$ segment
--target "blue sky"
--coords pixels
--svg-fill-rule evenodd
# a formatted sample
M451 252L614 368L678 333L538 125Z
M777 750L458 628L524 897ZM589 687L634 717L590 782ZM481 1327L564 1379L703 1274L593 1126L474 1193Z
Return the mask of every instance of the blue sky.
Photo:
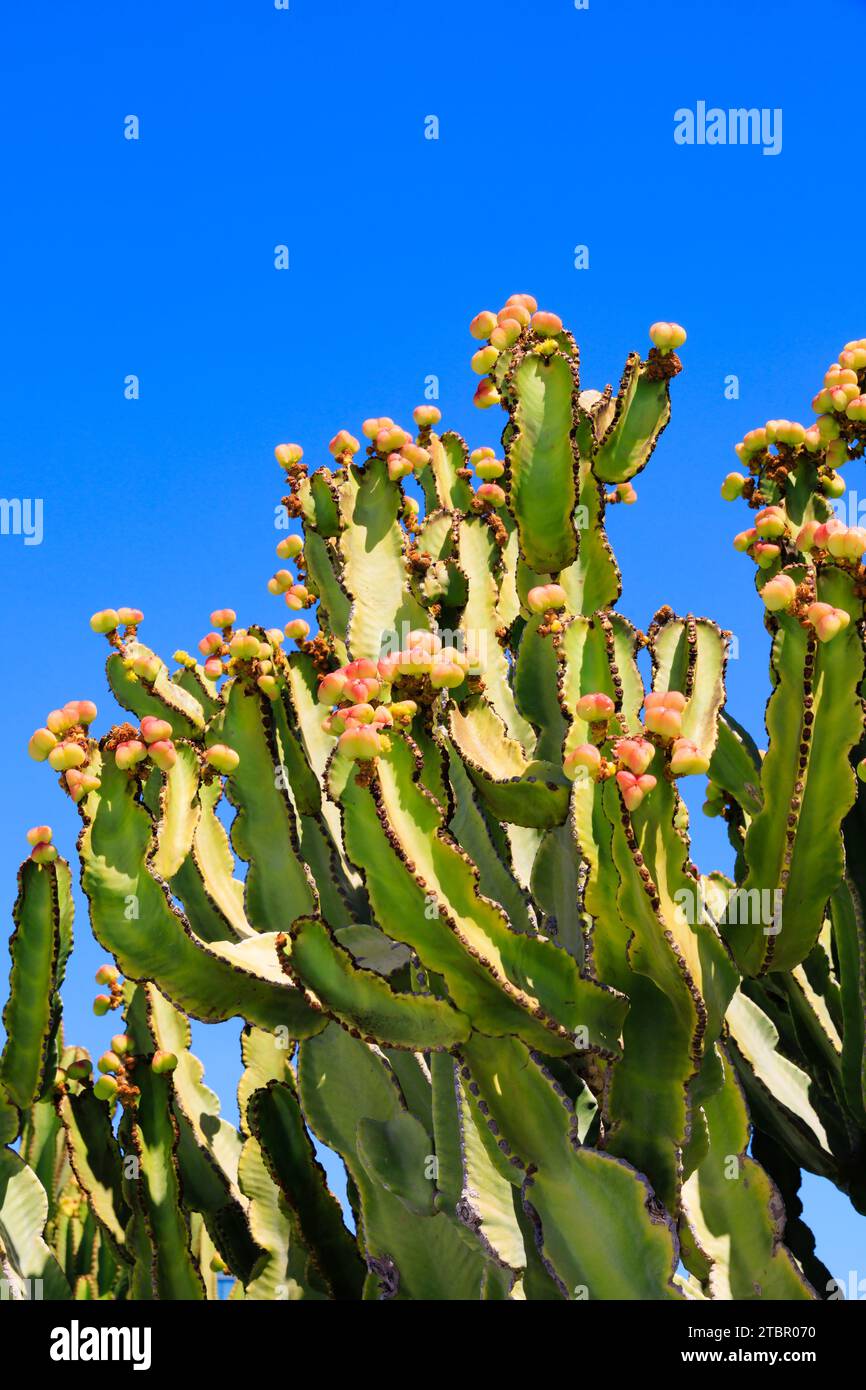
M761 738L769 653L749 563L729 547L744 515L717 497L736 439L769 416L801 417L841 343L866 332L866 304L856 249L863 220L863 180L843 181L866 26L863 0L703 3L594 0L582 11L569 0L413 3L245 0L232 4L69 7L50 0L0 20L0 164L4 334L0 335L0 493L44 500L43 544L0 535L8 673L0 870L0 908L10 909L27 826L47 819L70 855L78 818L24 749L31 729L66 698L91 697L110 715L102 674L103 646L86 625L94 608L129 603L145 610L144 638L167 655L198 640L214 605L232 604L243 621L285 618L263 585L273 569L274 443L298 439L316 464L335 429L383 412L405 420L435 373L445 422L477 444L497 444L502 417L473 409L468 319L521 290L561 314L581 342L583 385L616 384L627 350L646 347L649 322L673 317L689 329L670 428L638 485L639 501L611 524L626 587L622 610L643 625L661 603L714 617L738 636L739 656L729 670L729 708ZM674 143L674 111L698 105L782 110L782 151ZM863 1267L865 1225L827 1185L807 1178L807 1212L833 1272ZM68 1035L102 1051L106 1031L89 1013L92 971L100 959L81 912L66 1007ZM236 1070L236 1029L196 1030L210 1079L231 1109ZM728 862L718 824L695 816L695 856L705 870ZM290 269L274 269L276 245L289 246ZM124 399L124 378L139 377L140 399ZM819 55L819 35L834 35L832 62ZM126 116L139 117L140 139L124 139ZM589 247L589 269L574 269L575 246ZM425 140L425 117L438 117L439 139ZM738 376L739 399L725 399L725 377Z

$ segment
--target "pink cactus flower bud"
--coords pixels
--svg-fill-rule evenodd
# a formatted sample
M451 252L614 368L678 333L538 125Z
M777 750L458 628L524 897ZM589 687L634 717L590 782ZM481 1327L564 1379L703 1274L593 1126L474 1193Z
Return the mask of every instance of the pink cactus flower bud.
M482 460L495 458L495 450L491 447L487 446L483 446L473 450L470 454L469 459L470 464L475 468Z
M541 614L549 610L561 611L567 604L567 594L560 584L552 583L533 587L527 594L527 605L531 613Z
M655 755L655 748L650 742L642 737L619 738L614 745L614 752L618 763L622 769L629 771L635 776L639 776L647 771Z
M435 689L454 689L461 685L465 679L465 671L459 663L452 661L444 661L437 657L433 662L429 675L431 686Z
M47 728L38 728L28 741L28 752L30 757L36 761L45 761L51 752L57 745L57 737Z
M115 750L115 759L117 767L122 770L129 770L145 759L148 753L146 745L141 740L129 740L118 744Z
M118 616L119 622L125 626L137 627L144 619L144 615L142 611L135 608L127 607L123 607L118 610Z
M412 472L412 466L408 459L404 457L401 453L391 452L387 458L387 466L389 478L394 482L398 482L408 475Z
M362 434L373 442L380 430L385 427L385 421L379 417L371 417L364 420L362 424Z
M522 331L520 322L514 318L507 318L496 324L490 335L490 346L498 353L512 347L518 340Z
M798 447L804 443L806 431L802 424L796 422L786 421L781 423L776 432L777 441L792 447Z
M492 343L473 354L470 362L471 370L480 375L484 375L490 371L499 357L499 349Z
M616 780L621 792L626 809L631 812L638 808L648 793L656 786L656 778L649 774L635 775L629 771L621 770L616 773Z
M285 626L285 636L291 640L298 642L306 640L310 632L310 625L304 619L292 619Z
M102 634L107 634L113 631L117 628L119 620L118 613L113 609L106 609L94 613L90 619L90 627L95 633Z
M432 653L440 652L442 648L442 642L438 634L426 629L416 629L409 632L407 640L407 647L411 649L419 648Z
M470 333L475 339L482 340L488 338L497 324L497 315L491 311L483 310L473 318L469 326Z
M210 620L213 627L221 630L232 627L236 620L236 615L235 611L229 608L213 610L210 616Z
M733 544L734 548L740 552L745 552L749 551L755 542L757 533L754 527L740 533L734 537Z
M614 702L607 694L600 692L593 692L582 695L576 702L575 712L578 717L589 723L606 723L615 712Z
M216 771L222 774L232 774L239 765L240 757L235 750L223 744L213 744L205 753L204 757L207 764Z
M202 655L207 656L218 653L222 650L223 644L223 639L220 633L213 631L204 636L198 643L198 648Z
M42 865L54 862L58 857L58 852L56 848L53 844L46 842L39 842L34 845L31 851L30 856L31 860L37 864Z
M858 562L860 561L866 548L866 528L860 527L852 527L847 529L843 544L842 557L848 560ZM832 543L830 547L832 554Z
M663 738L672 739L681 735L682 713L685 707L685 698L681 692L671 691L667 692L653 692L644 699L645 723L647 730Z
M259 645L259 639L254 635L243 630L238 630L229 642L229 651L232 658L239 661L255 659L258 655Z
M429 463L431 458L430 452L426 449L410 441L403 445L400 452L404 458L408 460L413 469L418 469L423 467Z
M380 705L375 709L373 721L374 725L384 728L391 728L394 724L394 718L389 707L385 705Z
M710 760L693 741L683 738L677 738L672 745L670 765L672 775L676 777L705 774L709 768Z
M279 697L280 688L277 680L272 674L266 673L258 677L256 683L258 688L267 699L271 700L275 700Z
M390 707L390 710L394 723L402 727L408 727L417 712L417 705L415 701L410 700L394 702Z
M749 431L745 434L743 442L747 450L751 453L758 452L764 450L770 441L767 432L765 428L760 427Z
M760 568L769 568L780 554L780 547L772 543L757 541L752 548L752 553L753 557L758 564Z
M441 420L441 412L437 407L430 405L422 405L416 407L413 411L413 419L419 429L430 428L438 424Z
M797 548L806 553L812 550L816 544L815 539L816 533L820 529L819 523L814 520L810 520L805 523L796 537L796 544Z
M355 704L364 704L371 698L377 696L379 689L379 682L377 678L359 678L346 681L343 698L348 700Z
M317 697L320 704L331 705L338 703L342 697L347 681L347 676L343 670L336 670L325 675L319 683Z
M410 443L410 437L400 426L390 425L378 431L375 442L378 452L386 456L390 453L401 450L405 444Z
M492 381L488 378L484 378L477 387L473 396L473 402L479 408L484 409L489 408L499 403L501 398Z
M827 521L816 526L813 533L813 546L821 548L827 548L831 537L835 534L841 534L847 529L842 521L836 517L832 517Z
M27 842L32 846L39 844L46 844L51 842L53 837L52 827L45 825L40 825L30 829L26 833Z
M309 602L310 595L304 586L298 585L293 585L284 595L286 606L293 611L299 611L306 607Z
M658 321L650 326L649 337L656 348L661 352L665 353L682 345L686 340L687 335L685 329L675 323L663 321Z
M224 666L222 660L217 657L210 657L205 662L203 668L205 676L212 681L218 680L224 673Z
M99 1072L108 1075L118 1072L121 1066L120 1058L114 1053L110 1051L101 1055L97 1062L97 1068Z
M294 583L294 577L287 569L281 569L274 574L267 582L267 589L273 596L278 596L286 592L291 589Z
M329 450L336 459L341 459L345 454L354 455L360 450L360 442L346 430L342 429L329 441Z
M772 505L764 508L757 513L755 519L755 528L758 535L763 539L777 538L785 534L786 528L786 520L784 512L777 506Z
M545 338L555 337L563 331L562 319L554 313L536 310L531 316L531 327L534 333L540 337Z
M117 982L120 977L120 972L115 964L108 962L99 967L94 976L96 983L104 985L109 985Z
M370 703L363 701L344 708L340 712L341 716L347 723L352 721L356 723L365 725L373 723L375 716L375 710Z
M848 446L845 440L839 439L830 441L826 450L826 464L831 468L842 468L848 461ZM842 483L841 491L844 491L844 483Z
M128 1035L120 1033L111 1037L111 1050L119 1057L123 1057L130 1051L131 1045L131 1040Z
M99 1100L108 1102L109 1104L115 1100L118 1092L118 1083L115 1078L107 1075L100 1077L95 1083L93 1089L95 1097ZM95 1013L97 1011L94 1006Z
M46 727L54 734L59 736L73 728L77 722L74 714L69 710L64 708L50 711L46 719Z
M527 306L518 302L509 302L498 312L497 319L499 324L508 319L517 321L523 329L528 327L531 321L531 313Z
M378 665L378 674L382 682L388 684L393 683L399 673L401 664L401 653L391 653L379 660Z
M64 775L64 782L73 802L77 805L89 792L98 790L101 784L100 779L90 774L85 773L78 769L70 769Z
M793 579L788 574L780 573L765 583L760 591L760 595L767 609L772 612L790 609L796 597L796 585Z
M494 458L485 458L477 463L475 466L476 475L483 481L494 481L503 475L505 471L505 466L503 462Z
M536 312L538 306L537 301L532 295L524 293L510 295L506 301L506 306L517 304L525 307L531 315Z
M133 662L133 672L143 681L150 684L154 683L162 670L162 662L155 654L138 656Z
M839 361L841 366L852 369L855 373L863 370L866 365L866 350L861 344L855 344L846 348L840 355Z
M303 546L303 542L300 536L292 534L281 539L276 546L276 552L279 558L289 560L297 558L301 553Z
M840 632L846 628L850 621L849 615L846 611L820 601L811 603L806 611L806 617L813 627L819 640L823 643L830 641Z
M348 678L352 679L363 678L361 679L375 678L377 675L377 663L371 659L367 658L360 658L350 662L345 668L345 673Z
M163 739L152 742L148 747L149 756L156 767L161 771L166 773L170 771L177 761L177 751L173 742L169 739Z
M434 654L425 646L417 645L401 653L400 669L402 675L410 676L426 675L431 671L434 660Z
M632 505L637 502L638 498L637 491L630 482L617 484L616 491L620 501L627 505Z
M805 430L804 437L804 445L807 450L812 453L817 452L821 447L821 439L820 432L817 426L812 426Z
M154 716L144 716L141 721L140 728L142 737L146 744L150 744L170 738L172 733L171 725L168 721Z
M376 757L382 750L381 736L372 725L360 725L356 724L347 728L340 736L338 742L339 752L344 756L354 761L368 761Z
M506 495L501 486L494 482L485 482L480 485L476 491L476 497L485 503L496 509L503 507L506 502Z
M602 760L600 750L591 744L579 744L566 754L563 763L563 769L567 777L573 781L578 780L586 776L593 780L597 780Z
M848 418L854 421L861 421L866 420L866 395L858 395L850 400L846 408L846 414Z
M840 436L840 426L837 420L828 415L824 415L816 423L815 428L817 429L821 442L825 445Z
M93 1012L98 1017L103 1016L110 1010L112 1001L110 997L104 994L99 994L94 998L93 1005Z
M94 702L86 700L68 701L64 708L71 716L73 725L87 727L96 719L98 711Z
M86 760L86 753L78 744L70 742L60 744L51 750L47 757L50 765L55 771L64 772L70 769L80 767Z
M284 443L276 446L274 452L276 460L283 468L288 468L300 463L303 456L303 448L299 445L295 443Z
M743 487L746 481L745 477L741 473L735 472L727 474L721 486L721 495L724 500L729 501L733 501L739 498L742 494Z
M157 1075L163 1075L173 1073L178 1065L178 1059L175 1053L162 1049L158 1049L154 1054L151 1063L152 1071Z

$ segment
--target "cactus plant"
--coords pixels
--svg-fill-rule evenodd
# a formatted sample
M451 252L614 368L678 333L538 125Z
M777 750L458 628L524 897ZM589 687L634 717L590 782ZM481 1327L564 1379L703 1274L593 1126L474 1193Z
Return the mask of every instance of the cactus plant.
M233 1299L818 1299L832 1289L797 1199L802 1168L829 1177L864 1212L864 815L864 619L866 533L833 519L839 467L863 452L866 340L847 344L815 400L816 425L774 420L745 436L721 493L756 512L734 545L754 560L773 651L764 754L725 708L726 633L708 619L661 609L643 633L619 612L620 574L604 528L608 507L637 500L634 484L667 424L684 329L656 322L646 358L630 353L617 393L581 387L578 346L559 318L522 293L472 319L477 406L506 411L501 457L442 430L436 406L418 407L413 429L381 416L332 437L329 464L309 469L296 443L275 448L284 479L278 561L265 602L289 608L286 624L239 626L233 609L215 609L196 656L177 651L173 670L141 641L139 609L103 609L90 623L108 642L107 683L130 719L95 738L93 703L75 700L50 713L29 741L32 756L53 766L83 823L77 849L93 934L113 962L99 971L95 1013L112 1016L98 1067L63 1039L59 997L72 934L71 874L47 826L35 827L20 877L0 1079L0 1260L19 1297L38 1278L50 1298L205 1299L227 1275ZM239 1125L224 1119L190 1048L189 1018L242 1026ZM706 813L724 817L735 857L734 878L695 867L679 780L707 776ZM348 1211L329 1192L318 1146L339 1154L348 1177ZM638 665L644 647L652 660L649 690Z

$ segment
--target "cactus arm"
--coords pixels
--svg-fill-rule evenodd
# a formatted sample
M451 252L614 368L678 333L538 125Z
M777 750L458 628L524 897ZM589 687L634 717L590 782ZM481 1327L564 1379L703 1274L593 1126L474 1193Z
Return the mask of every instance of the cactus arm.
M709 1283L712 1297L725 1299L762 1298L789 1300L810 1299L816 1297L781 1241L785 1219L780 1218L778 1194L767 1174L746 1152L750 1140L749 1115L734 1069L719 1045L715 1056L707 1059L707 1074L703 1080L702 1104L709 1131L709 1151L683 1187L683 1210L711 1264ZM720 1082L712 1077L717 1068L724 1073Z
M588 615L611 607L619 598L621 591L621 575L606 533L604 522L605 512L604 488L595 476L587 459L582 459L579 468L579 490L575 521L579 531L579 548L576 560L561 572L559 580L566 592L571 613Z
M109 1107L95 1097L91 1084L67 1085L58 1092L55 1109L62 1125L69 1162L78 1184L87 1197L90 1209L119 1257L126 1261L130 1258L127 1252L125 1231L131 1214L123 1192L122 1171L123 1156L112 1128Z
M505 623L500 607L503 598L502 587L506 574L503 557L492 530L484 519L472 517L462 520L458 530L458 561L468 581L468 593L460 624L465 650L472 652L484 645L476 654L483 660L485 697L504 724L509 738L529 751L535 743L534 731L518 709L514 698L508 661L496 633Z
M552 937L582 965L585 959L584 933L587 925L581 906L581 876L582 866L575 853L573 828L568 824L545 832L534 858L531 875L531 893L537 908L543 915L539 926L543 934Z
M472 500L472 490L467 481L457 475L467 466L468 450L462 438L453 431L446 431L441 436L431 431L426 447L431 455L430 462L420 471L419 480L428 502L428 511L431 503L445 509L468 511Z
M593 463L593 470L597 478L606 483L620 483L631 479L646 466L661 434L669 422L671 412L670 405L669 377L658 373L658 357L652 351L647 362L642 362L638 353L632 352L628 357L614 406L613 417L600 439ZM679 371L679 362L674 353L668 359Z
M145 985L148 1025L156 1044L162 1051L173 1053L179 1061L172 1075L174 1117L178 1127L177 1159L186 1205L203 1216L211 1239L234 1273L245 1282L261 1252L255 1245L250 1234L246 1200L238 1187L238 1171L242 1141L237 1129L220 1115L220 1100L204 1082L204 1066L190 1050L191 1034L188 1020L151 985Z
M322 1026L321 1020L310 1010L299 991L290 988L279 969L270 938L257 938L247 944L215 943L210 946L198 939L169 899L166 888L148 870L146 860L153 832L150 815L135 799L134 783L117 768L113 757L105 753L101 768L102 788L80 805L86 823L79 845L82 862L82 885L89 900L92 928L99 943L114 956L129 979L153 980L173 1003L194 1017L213 1022L240 1015L267 1028L284 1024L296 1035ZM260 947L257 955L250 954L249 945Z
M0 1060L0 1081L8 1098L25 1111L38 1096L55 1069L54 1043L59 1017L59 989L71 941L72 906L69 865L61 859L41 866L28 858L19 870L19 890L13 913L15 926L9 945L11 958L10 993L2 1018L7 1038Z
M577 463L573 442L573 416L579 391L576 359L559 352L548 358L529 353L516 360L505 383L505 398L509 402L510 422L505 431L507 491L510 509L516 519L521 553L529 568L539 574L557 574L576 559L577 538L572 518L577 501Z
M192 852L170 880L171 893L178 898L196 935L205 942L245 940L255 934L246 917L244 906L244 883L233 875L235 864L227 834L216 813L216 806L222 794L222 784L216 779L209 784L201 784L198 796L199 812L192 843Z
M190 744L181 744L177 746L177 761L165 775L154 770L152 799L146 784L144 798L157 818L155 841L150 860L152 871L166 881L173 879L191 851L200 814L198 799L200 768L197 752Z
M394 991L385 977L356 966L349 951L342 947L322 919L302 918L293 924L289 938L277 937L277 948L283 969L306 993L312 1007L319 1008L368 1040L386 1046L416 1049L420 1042L426 1050L446 1049L469 1037L469 1020L444 1000L418 994L402 994Z
M653 627L651 641L654 672L653 688L663 691L680 691L688 698L682 716L682 736L694 742L706 757L711 758L716 745L719 714L725 700L726 634L714 623L706 619L692 617L678 618L672 615Z
M310 1256L301 1239L294 1217L287 1213L279 1190L269 1172L258 1140L251 1136L245 1142L240 1159L239 1178L242 1189L249 1201L251 1230L256 1243L265 1253L258 1262L245 1286L244 1297L251 1300L322 1300L328 1297L317 1270L310 1268Z
M507 914L513 929L519 932L534 933L535 924L530 914L527 896L517 883L506 862L491 837L490 829L477 802L475 790L463 764L450 743L446 741L444 745L448 754L448 772L453 794L453 808L448 827L453 838L468 854L477 867L481 892L501 905Z
M69 1285L55 1256L45 1241L43 1234L49 1212L45 1190L36 1175L12 1149L5 1147L0 1150L0 1278L7 1280L12 1298L25 1299L35 1295L27 1281L42 1280L42 1298L54 1301L70 1299L71 1295Z
M205 676L203 666L198 661L180 667L171 678L173 685L184 690L197 701L201 707L205 720L209 721L220 711L222 704L220 693L215 683Z
M172 682L163 663L155 681L151 683L138 679L127 665L127 661L154 656L153 651L136 641L126 641L122 653L113 651L107 659L106 670L109 684L119 704L141 719L148 715L165 719L172 726L172 737L199 737L205 729L205 715L200 702L183 687Z
M384 1124L406 1113L400 1088L383 1058L333 1023L321 1034L322 1046L314 1047L311 1040L301 1044L298 1072L299 1097L306 1122L320 1140L340 1153L359 1194L358 1234L368 1269L364 1297L452 1300L478 1297L484 1265L480 1253L468 1245L445 1214L422 1217L413 1214L399 1197L377 1182L363 1163L358 1138L359 1126L364 1119Z
M466 941L521 993L526 1006L546 1026L557 1040L557 1050L562 1052L566 1036L583 1027L588 1036L588 1045L614 1056L626 1002L611 991L605 991L591 981L581 979L574 961L549 943L513 932L502 910L478 892L473 865L445 831L440 809L418 784L410 746L403 740L394 742L390 751L378 760L376 776L384 813L401 848L443 911L452 917Z
M854 779L849 763L850 751L860 740L864 720L858 689L863 675L863 646L857 630L860 601L853 596L850 577L834 567L822 573L818 583L819 598L851 613L854 621L830 643L819 645L812 629L804 629L792 615L778 614L773 660L777 683L766 710L769 746L762 768L763 809L749 825L745 848L748 873L742 890L762 889L781 893L781 909L771 934L742 923L728 925L726 936L743 971L750 974L793 968L810 952L820 931L826 903L843 876L841 824L854 799ZM808 693L813 700L810 720L804 720L804 698Z
M265 698L236 680L229 693L220 729L212 733L212 742L224 741L238 753L241 761L226 784L227 796L238 812L232 826L231 837L234 850L248 865L245 887L245 906L247 918L258 931L281 931L296 917L317 909L312 878L299 858L299 847L292 803L279 769L284 765L275 717Z
M718 736L710 764L709 778L731 796L749 817L755 816L761 809L763 802L761 787L761 758L751 739L727 711L722 711L718 721Z
M831 1292L836 1284L832 1275L817 1255L815 1248L815 1237L811 1229L802 1219L803 1206L799 1195L802 1179L801 1169L776 1142L753 1125L750 1152L778 1190L782 1199L785 1213L784 1242L791 1254L800 1266L807 1281L820 1297Z
M400 633L404 622L412 629L428 627L426 612L411 594L403 552L403 533L396 518L402 498L399 488L389 480L385 463L380 459L372 459L362 473L352 464L341 488L341 508L344 527L340 541L344 565L344 583L352 601L347 645L353 657L377 660L381 654L382 640L385 635Z
M558 654L551 635L539 635L539 629L545 621L543 615L532 615L523 629L514 670L514 694L521 712L532 725L538 735L532 752L537 759L559 762L565 733L565 722L558 697L559 669Z
M866 1128L866 933L862 913L862 898L843 883L834 893L831 902L831 916L841 979L842 1037L841 1076L847 1103L862 1127Z
M590 1298L671 1299L678 1296L671 1282L676 1263L676 1243L668 1221L650 1205L653 1196L640 1175L620 1159L576 1144L574 1110L537 1057L515 1039L489 1039L477 1034L458 1053L467 1085L476 1085L501 1138L499 1147L514 1160L509 1170L534 1221L540 1256L564 1297L581 1297L580 1289L587 1290Z
M569 785L559 764L542 760L530 761L519 743L509 737L496 711L480 697L471 696L462 709L452 709L449 722L449 733L484 804L497 820L535 829L547 829L564 822L567 814Z
M337 567L337 560L332 547L315 532L307 528L305 532L304 557L309 588L319 598L319 615L320 627L325 627L334 640L335 654L341 663L348 659L346 645L351 607L351 602L343 587Z
M126 1030L131 1039L136 1062L134 1075L139 1094L135 1108L130 1112L128 1133L132 1150L138 1161L136 1175L130 1181L136 1208L143 1220L151 1249L151 1276L154 1295L160 1299L202 1299L205 1295L204 1285L191 1251L189 1221L182 1203L182 1191L177 1159L179 1129L173 1112L174 1088L170 1075L156 1073L150 1064L156 1044L149 1017L147 988L127 985Z
M511 1284L526 1269L527 1251L515 1209L515 1189L493 1161L478 1127L480 1116L473 1108L466 1081L452 1062L451 1087L456 1105L460 1170L460 1183L457 1207L461 1219L469 1228L494 1260L508 1272Z
M272 1081L268 1086L255 1092L251 1099L248 1111L249 1121L271 1178L294 1213L301 1235L333 1297L338 1300L360 1299L365 1273L354 1242L343 1221L339 1204L328 1188L325 1173L317 1160L293 1090L289 1085Z

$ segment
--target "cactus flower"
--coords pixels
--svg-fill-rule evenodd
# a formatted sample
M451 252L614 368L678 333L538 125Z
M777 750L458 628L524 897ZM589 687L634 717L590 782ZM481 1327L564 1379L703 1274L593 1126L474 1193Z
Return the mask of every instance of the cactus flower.
M285 468L289 468L299 464L303 456L303 448L299 445L295 443L283 443L276 446L274 452L276 460L279 464Z
M317 697L320 704L331 705L338 703L342 696L347 682L347 678L344 670L339 670L326 674L320 682L318 688Z
M224 671L223 663L219 657L210 657L204 664L203 670L207 678L213 681L217 680L223 675Z
M704 774L709 770L710 760L694 742L688 739L680 737L674 740L671 750L670 768L674 777L679 777L698 774Z
M806 611L806 617L808 621L814 628L819 641L826 643L833 639L836 635L847 627L850 621L850 615L844 610L823 602L817 601L809 605Z
M496 362L499 355L499 349L492 344L479 350L472 356L470 365L474 373L483 375L489 372Z
M28 752L30 757L37 761L45 761L51 752L57 745L58 741L55 735L47 728L40 728L35 731L28 743Z
M128 740L117 745L115 752L115 759L117 767L122 770L129 770L144 760L148 755L148 749L144 742L137 740Z
M286 637L297 642L304 641L309 636L310 630L310 624L302 619L292 619L285 626L284 632Z
M646 796L656 785L656 778L650 774L643 774L638 776L626 770L621 770L616 773L616 780L621 792L624 803L628 811L635 811L641 804Z
M493 330L497 325L497 315L489 310L483 310L473 318L469 326L470 333L475 339L482 340L489 338Z
M478 488L475 495L478 499L496 509L503 507L506 502L506 495L501 486L494 482L484 482Z
M687 337L686 330L681 326L672 322L658 321L651 325L649 331L649 337L656 348L662 353L666 353L673 349L680 347L685 342Z
M100 1056L97 1062L97 1069L104 1074L109 1074L118 1072L121 1068L121 1062L119 1057L112 1051L107 1051Z
M45 842L35 843L31 851L30 858L36 863L41 865L53 862L58 858L58 852L56 848L52 843Z
M563 764L563 769L567 777L571 780L577 780L584 775L596 780L601 767L602 758L599 749L593 745L584 743L576 746L566 754Z
M232 627L236 620L236 615L235 611L229 608L214 610L210 616L210 620L213 627L221 630Z
M155 654L138 656L133 662L133 670L136 676L147 683L152 684L156 681L162 669L162 662Z
M684 695L677 691L653 692L645 697L644 704L646 729L665 739L673 739L679 736L681 731L682 715L686 703Z
M359 440L353 436L346 430L341 429L329 442L329 450L336 459L340 459L347 454L354 455L359 452L361 446Z
M607 694L600 692L593 692L582 695L577 701L575 707L575 713L581 719L590 724L600 723L606 723L615 712L614 701Z
M765 583L760 591L760 595L767 609L772 612L790 609L794 602L796 595L796 584L789 574L780 573Z
M102 634L107 634L117 629L119 621L118 613L113 609L106 609L94 613L90 619L90 627L95 633Z
M103 1075L95 1083L93 1088L94 1094L98 1100L112 1102L116 1097L118 1090L118 1084L114 1077L107 1075Z
M538 336L544 338L553 338L560 334L563 330L562 320L557 314L538 310L531 315L531 330Z
M527 606L532 614L542 614L549 610L560 611L567 606L567 595L562 586L556 583L552 583L532 587L527 594Z
M206 763L217 772L226 775L233 773L239 765L240 759L239 754L233 749L223 744L215 744L206 750L204 757Z
M492 349L498 353L512 347L518 340L522 331L521 323L516 318L506 318L496 324L490 335L490 344Z
M153 1053L151 1064L152 1071L157 1075L165 1075L174 1072L178 1065L178 1058L175 1053L163 1049L159 1049Z
M636 776L640 776L646 772L653 760L656 751L652 743L641 736L618 739L614 745L614 752L617 762L623 770L629 771Z
M338 746L340 753L353 761L368 761L376 757L382 750L381 737L374 727L367 725L356 725L347 728L339 737Z
M144 716L141 721L140 728L142 737L148 745L158 741L163 741L171 737L172 729L168 721L154 716Z
M301 554L303 547L303 542L300 536L292 534L281 539L276 546L276 552L279 558L289 560L295 559Z
M56 771L61 772L80 767L86 760L87 754L78 744L69 742L57 745L48 755L49 764Z
M473 402L478 408L485 409L499 403L501 398L493 382L488 377L479 382L473 397Z
M112 1005L111 997L104 994L99 994L94 998L93 1005L93 1013L99 1017L103 1016L109 1012Z
M431 428L441 421L441 412L437 407L430 405L421 405L414 408L413 413L413 419L419 429Z
M785 534L787 526L785 514L778 506L767 506L757 513L755 519L755 528L757 535L763 539L770 539L777 538Z
M173 742L169 739L153 741L149 746L148 753L153 763L161 771L168 773L177 761L177 751Z
M32 828L26 832L26 837L29 844L33 846L50 843L53 837L52 827L45 825L40 825Z

